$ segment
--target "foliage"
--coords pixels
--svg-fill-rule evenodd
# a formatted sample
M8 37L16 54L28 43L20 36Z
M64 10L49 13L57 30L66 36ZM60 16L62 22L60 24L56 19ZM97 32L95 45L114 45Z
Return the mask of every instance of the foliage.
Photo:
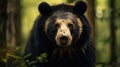
M15 65L17 64L17 66L15 67L27 67L26 63L27 61L28 65L31 65L37 62L42 62L40 63L48 62L47 57L47 53L42 53L41 55L36 58L36 60L28 62L30 61L26 60L24 60L32 55L33 54L28 54L24 56L20 56L13 54L7 54L7 56L13 59L15 60L11 62Z
M48 62L47 57L47 53L42 53L38 58L37 56L37 60L40 62Z

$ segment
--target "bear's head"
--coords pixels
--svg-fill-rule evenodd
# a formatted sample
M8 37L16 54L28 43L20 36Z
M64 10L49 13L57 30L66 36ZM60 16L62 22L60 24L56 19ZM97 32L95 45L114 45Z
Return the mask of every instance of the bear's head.
M44 2L39 5L39 10L42 16L43 17L47 17L44 22L43 27L44 31L46 35L50 41L54 41L56 43L55 45L62 47L68 47L80 42L81 40L81 43L85 41L87 40L85 39L89 39L89 33L90 31L88 29L89 25L88 27L88 23L86 19L85 18L84 14L87 8L87 6L85 2L81 1L77 2L74 6L72 5L67 5L63 4L55 6L50 6L48 3Z

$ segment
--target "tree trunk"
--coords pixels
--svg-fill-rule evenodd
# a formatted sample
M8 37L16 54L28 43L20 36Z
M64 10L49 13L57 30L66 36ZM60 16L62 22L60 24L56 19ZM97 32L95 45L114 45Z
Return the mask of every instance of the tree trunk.
M115 0L111 0L110 3L110 7L111 11L110 16L110 28L111 42L111 66L113 67L117 67L116 62L117 64L117 59L116 46L117 48L116 39L116 30L115 17Z
M7 17L7 0L0 0L0 65L1 67L5 67L5 63L4 58L5 60L6 49L5 51L6 47L6 31Z
M95 35L95 27L94 29L95 25L95 11L94 0L87 0L88 4L87 15L89 21L92 28L92 34L91 35L94 41Z
M11 54L15 54L15 47L20 45L22 44L21 40L22 40L21 34L21 30L20 15L20 0L0 0L0 67L15 67L15 65L13 63L14 60L8 55ZM19 54L18 51L17 53Z
M6 33L7 39L7 51L6 55L7 61L6 67L15 67L15 65L13 63L14 59L9 56L9 54L15 54L15 50L16 46L21 45L21 37L20 39L21 35L21 31L19 30L21 30L20 17L20 0L8 0L7 9L7 16L8 14L7 25Z

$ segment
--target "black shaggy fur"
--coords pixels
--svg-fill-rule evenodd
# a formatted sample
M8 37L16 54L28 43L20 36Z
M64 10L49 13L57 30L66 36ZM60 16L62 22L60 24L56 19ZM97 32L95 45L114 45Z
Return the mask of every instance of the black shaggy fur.
M34 67L32 66L41 67L95 67L95 55L94 50L95 52L93 45L92 46L92 41L90 36L91 32L91 29L87 20L84 14L87 8L86 2L85 4L83 1L80 1L76 3L75 6L72 6L63 4L52 6L48 6L50 5L44 2L39 5L39 10L42 15L38 17L31 32L31 34L30 36L24 52L24 56L30 53L31 55L31 56L25 59L28 62L27 67ZM83 31L81 35L80 39L77 40L76 45L66 49L53 45L55 44L54 41L49 40L49 39L46 35L44 31L44 26L46 19L50 17L54 12L58 11L61 10L66 12L70 12L78 16L82 22L83 26ZM42 54L43 53L47 53L47 58L45 58L49 61L43 62L38 62L37 63L36 58ZM69 49L70 50L72 51L69 56L67 52L66 53L67 49L69 53ZM28 64L32 62L32 61L36 61L36 62L32 64ZM58 52L63 52L61 51L65 52L57 55ZM56 50L56 53L55 55L53 54ZM28 61L29 59L29 63Z

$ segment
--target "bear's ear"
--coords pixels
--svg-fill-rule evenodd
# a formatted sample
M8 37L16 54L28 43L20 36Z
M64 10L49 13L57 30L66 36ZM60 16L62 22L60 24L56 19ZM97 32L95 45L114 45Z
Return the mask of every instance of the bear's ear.
M82 1L78 1L75 5L74 7L74 11L81 14L84 14L87 9L87 4L86 3Z
M41 4L40 2L39 8L38 6L39 12L43 15L47 15L51 13L52 12L52 8L51 7L48 3L44 2L42 2Z

